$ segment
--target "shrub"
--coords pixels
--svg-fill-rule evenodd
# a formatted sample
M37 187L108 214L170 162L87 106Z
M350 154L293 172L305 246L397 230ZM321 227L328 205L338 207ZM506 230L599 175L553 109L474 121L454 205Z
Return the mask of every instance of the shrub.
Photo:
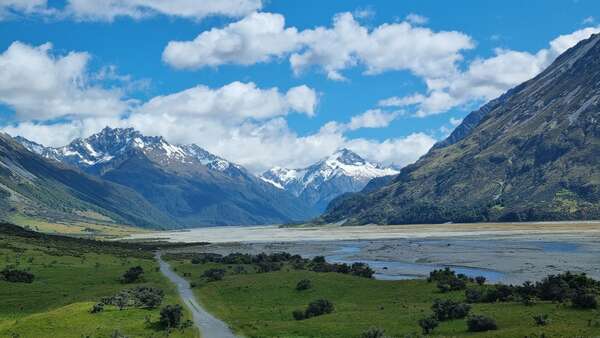
M573 307L581 309L595 309L599 306L596 298L596 295L590 292L582 290L578 290L572 297L571 300Z
M94 305L90 311L90 313L94 314L97 313L102 312L104 309L104 304L102 303L98 303Z
M384 338L385 336L385 332L383 329L374 327L372 328L370 328L362 333L361 333L360 337L363 338Z
M183 313L183 308L179 305L168 305L161 309L159 322L162 327L167 328L175 328L180 326L182 321Z
M468 314L472 306L464 303L460 303L450 300L441 300L437 299L432 306L433 313L435 318L440 321L465 318Z
M497 325L494 319L486 316L480 315L472 315L467 320L468 331L473 332L482 332L492 330L497 330Z
M483 276L479 276L475 277L475 280L477 284L481 286L481 285L485 284L486 280L487 279Z
M469 288L465 290L465 294L466 302L471 303L478 303L482 301L484 294L481 290L474 288Z
M534 323L538 326L543 326L547 325L551 322L547 314L541 314L533 316Z
M130 268L125 272L121 278L122 283L132 283L136 282L141 279L142 274L143 275L144 271L142 267L140 266L136 266Z
M311 281L307 279L303 279L298 282L296 286L296 290L301 291L309 289L313 286L312 285Z
M418 325L422 328L423 334L429 334L433 332L433 331L439 324L438 320L433 316L431 316L419 320Z
M497 299L500 301L504 302L510 300L512 296L512 288L509 286L501 284L500 284L495 287L497 294Z
M305 316L304 311L300 310L294 310L292 314L295 320L301 320L305 319Z
M0 277L8 282L17 283L32 283L34 279L34 275L26 271L14 269L5 268L4 270L0 271Z
M225 275L225 271L226 270L213 268L214 269L209 269L205 271L202 275L202 277L207 278L208 281L218 281L223 279Z
M134 288L122 290L114 296L102 298L101 303L104 305L113 305L121 309L128 307L133 307L153 309L161 305L164 295L163 290L151 287L139 286Z
M371 278L374 273L374 272L367 264L363 263L353 263L351 267L351 270L352 274L358 276L367 278Z

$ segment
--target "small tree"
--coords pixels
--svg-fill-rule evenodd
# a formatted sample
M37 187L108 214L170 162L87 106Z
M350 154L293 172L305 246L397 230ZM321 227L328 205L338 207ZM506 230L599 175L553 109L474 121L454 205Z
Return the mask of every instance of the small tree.
M450 300L442 300L436 299L432 307L433 312L434 316L437 320L442 321L454 319L461 319L466 317L471 309L470 305L464 303L460 303Z
M181 306L177 304L178 305L168 305L161 309L159 322L163 327L168 328L175 328L180 326L182 321L183 315L183 310Z
M312 284L310 280L306 279L303 279L298 282L296 286L296 290L301 291L306 290L312 288Z
M595 294L584 290L576 291L571 300L573 307L581 309L595 309L598 307L598 303Z
M383 329L374 327L372 328L370 328L362 333L360 337L363 338L384 338L385 336L385 332Z
M486 316L480 315L472 315L467 320L468 331L473 332L482 332L492 330L496 330L497 326L496 321L492 318Z
M429 334L433 332L433 331L439 324L438 320L433 316L431 316L419 320L418 325L422 328L423 334Z
M475 277L475 280L477 284L481 286L481 285L485 284L486 280L487 279L483 276L479 276Z
M301 320L305 319L305 315L304 311L300 310L294 310L292 314L295 320Z
M140 266L136 266L128 269L123 275L121 279L122 283L132 283L136 282L140 279L144 272L143 268Z
M202 277L207 278L208 281L218 281L223 279L225 275L225 271L226 270L213 268L213 269L206 270L203 274Z

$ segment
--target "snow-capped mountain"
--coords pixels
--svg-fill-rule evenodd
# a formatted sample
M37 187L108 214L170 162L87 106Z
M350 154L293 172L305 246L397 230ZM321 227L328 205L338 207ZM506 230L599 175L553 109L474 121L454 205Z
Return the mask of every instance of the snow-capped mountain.
M321 210L324 210L329 202L336 197L347 192L361 191L372 178L387 176L398 174L397 170L367 161L348 149L341 149L330 156L306 168L300 169L289 169L277 167L271 169L262 174L260 178L265 181L280 189L288 191Z
M241 167L217 156L194 144L184 145L173 145L169 143L161 136L145 136L132 128L118 128L114 129L107 127L98 133L84 139L78 138L65 146L56 148L47 147L18 136L14 138L29 150L49 159L69 164L89 172L94 172L99 167L132 151L140 151L153 160L162 165L190 164L199 163L213 170L227 173L233 171L245 170Z
M315 210L288 192L274 187L260 179L242 167L213 154L194 144L184 145L171 144L159 136L145 136L133 129L107 128L85 139L76 139L64 147L50 148L20 137L14 138L29 150L46 158L76 167L85 172L134 189L154 205L184 226L263 224L269 224L304 220L317 215Z

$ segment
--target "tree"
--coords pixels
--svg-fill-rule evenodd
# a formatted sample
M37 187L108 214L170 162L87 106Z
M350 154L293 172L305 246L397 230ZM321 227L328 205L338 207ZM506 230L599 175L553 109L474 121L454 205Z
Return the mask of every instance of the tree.
M573 307L581 309L595 309L599 306L596 298L596 295L588 291L584 290L579 290L572 296L571 300Z
M307 279L303 279L298 282L296 286L296 290L301 291L309 289L313 286L312 285L311 281Z
M136 282L140 279L144 272L143 268L140 266L136 266L128 269L123 275L121 279L122 283L126 283L127 284Z
M442 300L436 299L432 307L433 312L436 319L440 321L465 318L468 314L471 308L468 304L456 302L452 300Z
M168 328L175 328L180 326L183 316L183 310L181 306L177 304L178 305L168 305L161 309L160 314L160 318L159 322L163 327Z
M482 332L492 330L497 330L497 325L494 319L486 316L480 315L472 315L467 320L468 331L473 332Z
M431 316L419 320L418 325L422 328L423 332L423 334L429 334L433 332L433 331L439 324L438 320L433 316Z
M325 299L318 299L318 300L311 302L306 309L301 317L299 310L294 311L293 314L294 318L298 320L305 319L331 313L334 311L334 305L329 301Z
M223 279L225 275L225 271L226 270L213 268L213 269L206 270L203 274L202 277L207 278L208 281L218 281Z
M486 280L487 279L483 276L479 276L475 277L475 280L477 284L481 286L481 285L485 284Z
M295 320L301 320L305 319L305 315L304 311L300 310L294 310L292 314Z

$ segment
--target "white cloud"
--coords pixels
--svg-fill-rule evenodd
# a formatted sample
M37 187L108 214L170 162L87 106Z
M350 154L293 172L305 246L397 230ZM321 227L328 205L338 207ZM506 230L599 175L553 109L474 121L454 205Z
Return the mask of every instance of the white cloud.
M214 28L199 35L192 41L170 41L163 52L163 60L176 68L189 68L194 69L209 66L216 66L229 63L246 65L268 61L272 58L279 57L293 50L298 48L298 31L294 28L285 28L285 19L281 14L262 13L253 13L237 22L232 23L223 28Z
M582 20L582 24L586 25L587 24L591 24L595 23L595 18L593 16L589 16L587 17Z
M452 117L449 121L452 126L455 127L456 127L462 123L463 119L460 119Z
M425 24L430 20L426 17L418 14L412 13L411 13L406 16L405 20L410 23L416 25L421 25Z
M351 130L355 130L363 128L381 128L386 127L399 115L398 112L386 112L379 109L371 109L357 116L353 116L347 126Z
M445 78L431 78L426 75L423 77L429 90L426 94L417 93L404 97L393 97L379 101L379 106L392 107L399 107L416 106L415 115L421 117L444 112L454 107L474 102L493 99L509 89L537 75L547 67L562 53L582 40L600 31L600 27L589 27L574 32L570 34L562 35L550 41L548 48L540 50L534 54L525 52L503 49L495 49L495 56L485 59L475 59L470 63L465 71L454 73Z
M356 139L348 140L347 145L348 148L372 160L388 165L404 166L414 162L431 148L438 140L424 133L414 133L405 137L389 139L382 142L364 139Z
M127 110L130 104L124 100L122 90L107 89L89 83L86 67L91 56L84 52L71 52L62 56L56 56L51 53L52 45L48 43L35 47L19 42L14 42L0 56L0 102L14 109L18 120L38 119L42 120L73 116L92 116L102 115L109 116L122 113Z
M313 115L317 104L316 93L306 86L293 87L285 94L280 92L277 88L265 89L257 88L254 83L233 82L220 88L214 89L201 85L173 94L154 97L137 110L135 114L174 116L193 118L212 118L222 120L232 124L249 119L262 120L284 115L292 111Z
M418 75L434 78L451 74L456 72L456 62L462 59L460 51L473 48L473 43L469 36L459 32L451 31L435 32L427 28L413 26L407 22L384 24L371 30L357 22L352 13L342 13L334 16L332 28L322 27L300 31L293 27L285 28L285 18L279 14L265 13L254 13L248 17L221 28L214 28L199 35L192 41L170 41L163 53L163 60L174 67L191 69L228 64L236 64L247 65L288 56L293 71L297 74L313 66L320 67L332 80L344 80L343 70L359 65L364 66L366 74L375 74L392 70L408 70Z
M199 20L211 16L242 17L262 8L262 0L134 0L66 0L66 5L61 9L49 7L47 0L0 0L0 19L14 14L23 15L37 15L52 16L56 18L73 18L80 21L112 21L118 17L127 17L135 19L141 19L158 15L162 15Z

